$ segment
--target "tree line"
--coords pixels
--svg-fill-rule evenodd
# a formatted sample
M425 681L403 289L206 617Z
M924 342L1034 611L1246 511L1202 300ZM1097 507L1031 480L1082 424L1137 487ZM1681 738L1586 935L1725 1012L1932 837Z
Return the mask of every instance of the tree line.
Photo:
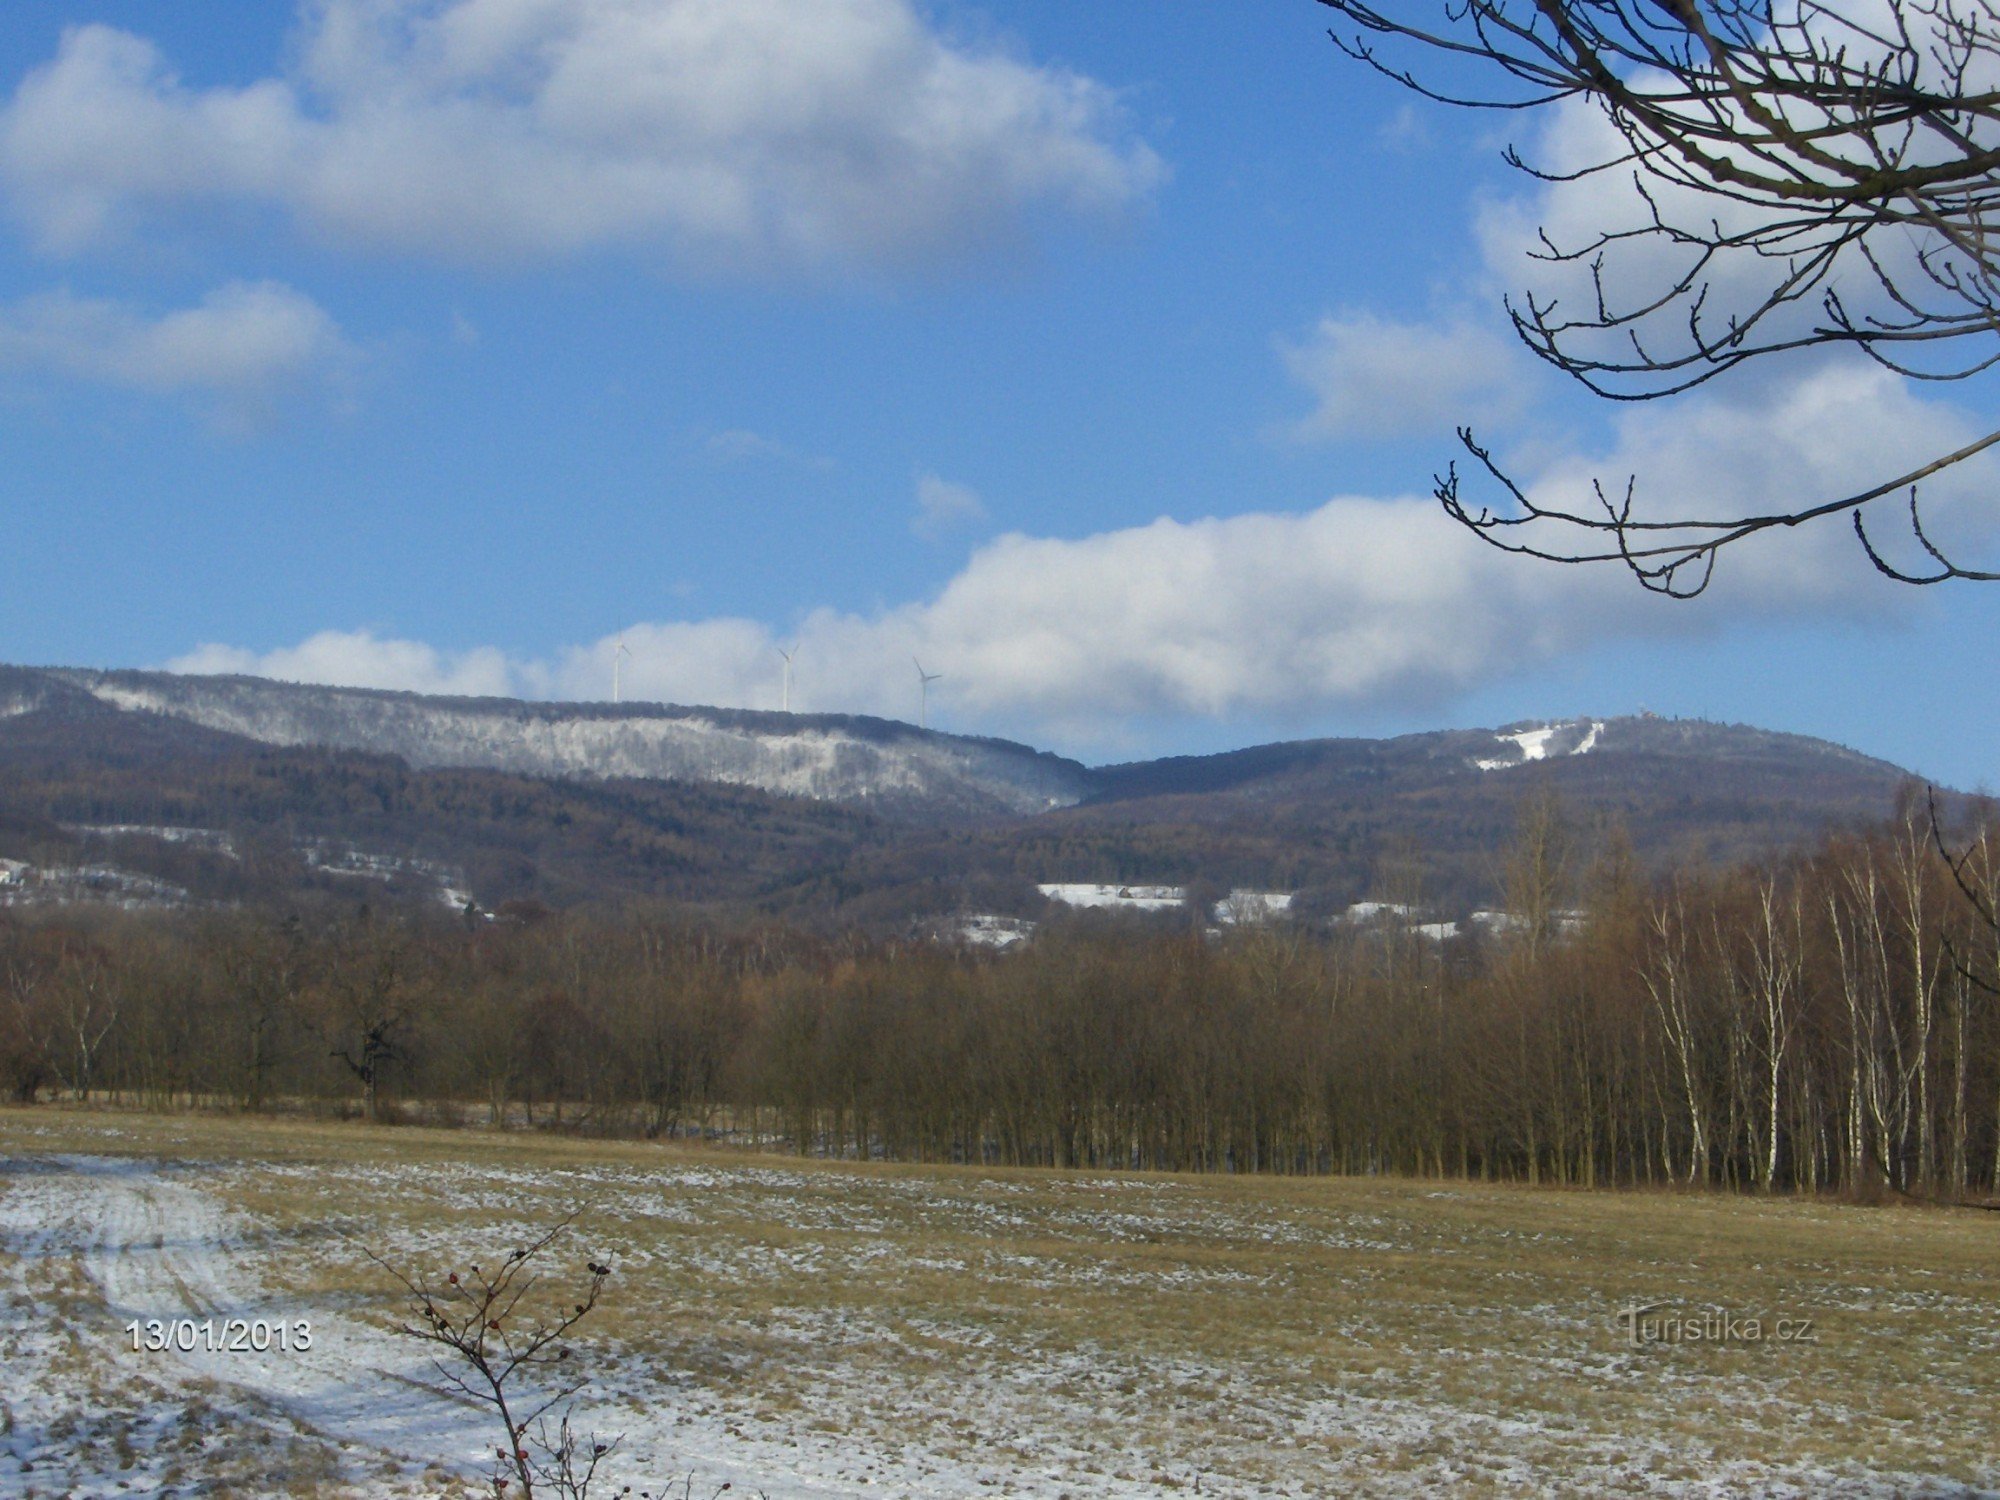
M339 1110L386 1119L727 1139L801 1152L928 1161L1233 1172L1420 1174L1592 1185L1677 1183L1749 1190L1960 1195L1994 1190L2000 1167L2000 824L1978 821L1942 840L1918 798L1893 818L1781 860L1646 878L1614 843L1586 858L1553 802L1530 803L1502 872L1509 924L1440 942L1385 912L1371 924L1276 923L1215 933L1192 911L1169 924L1074 920L1003 953L708 917L665 905L554 912L522 904L497 921L353 908L136 915L80 909L0 918L0 1076L17 1098L107 1097L160 1107Z

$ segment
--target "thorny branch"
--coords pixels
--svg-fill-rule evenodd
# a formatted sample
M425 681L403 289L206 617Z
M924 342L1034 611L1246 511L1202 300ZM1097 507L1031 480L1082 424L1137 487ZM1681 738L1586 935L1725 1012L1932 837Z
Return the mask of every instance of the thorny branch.
M396 1325L398 1332L433 1346L441 1394L458 1395L493 1410L505 1435L505 1446L496 1449L495 1495L516 1482L523 1500L533 1496L538 1484L560 1496L584 1496L599 1464L618 1444L578 1436L565 1409L552 1431L547 1417L581 1390L588 1380L571 1364L570 1333L596 1306L612 1268L593 1259L584 1263L588 1281L578 1298L550 1314L528 1299L542 1280L530 1266L573 1226L582 1211L575 1208L533 1239L507 1253L497 1266L472 1264L464 1274L454 1269L439 1276L405 1271L365 1245L362 1252L405 1291L410 1317Z

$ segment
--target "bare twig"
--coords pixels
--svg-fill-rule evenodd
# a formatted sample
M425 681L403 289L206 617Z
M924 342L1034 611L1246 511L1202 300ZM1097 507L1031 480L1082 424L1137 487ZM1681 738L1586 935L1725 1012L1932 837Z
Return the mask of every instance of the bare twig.
M1427 97L1459 105L1519 111L1570 100L1593 104L1611 128L1611 146L1597 160L1541 169L1510 147L1505 159L1541 182L1569 182L1610 172L1632 184L1634 214L1562 241L1543 231L1534 258L1588 280L1573 298L1534 293L1506 307L1529 350L1605 398L1638 402L1689 391L1753 359L1822 346L1853 349L1896 373L1922 380L1964 380L2000 358L2000 0L1887 0L1872 9L1754 0L1434 0L1429 22L1418 3L1380 7L1371 0L1319 0L1341 19L1332 39L1349 56ZM1948 556L1924 527L1915 486L2000 442L1997 432L1856 493L1775 512L1680 522L1636 520L1628 504L1581 516L1536 507L1465 434L1472 456L1513 497L1518 513L1500 517L1463 499L1455 468L1437 483L1447 514L1502 550L1561 563L1622 563L1648 589L1682 598L1703 592L1722 550L1759 533L1847 512L1865 554L1883 575L1912 586L2000 577ZM1929 561L1915 572L1887 561L1861 518L1869 501L1908 490L1910 531ZM1453 66L1453 87L1433 87L1390 51L1435 55ZM1487 65L1490 92L1468 90L1469 63Z
M593 1259L585 1262L586 1283L580 1294L550 1312L530 1296L541 1282L534 1262L572 1229L582 1210L575 1208L533 1239L507 1252L498 1261L434 1275L407 1271L365 1245L362 1252L403 1289L408 1316L395 1325L397 1332L432 1346L442 1394L460 1396L493 1410L504 1436L496 1450L495 1492L502 1496L514 1484L523 1500L530 1500L538 1485L566 1500L582 1500L601 1460L618 1444L575 1434L566 1407L552 1430L546 1419L588 1383L573 1361L569 1335L597 1305L611 1267Z

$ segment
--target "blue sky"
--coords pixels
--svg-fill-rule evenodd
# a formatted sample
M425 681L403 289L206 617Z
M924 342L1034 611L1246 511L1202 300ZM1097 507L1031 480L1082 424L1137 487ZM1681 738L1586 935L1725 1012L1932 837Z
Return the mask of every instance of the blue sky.
M0 435L10 462L0 580L0 659L241 671L424 689L606 698L621 633L628 696L776 707L780 646L798 642L797 707L915 716L914 654L940 673L932 721L1103 759L1644 707L1823 734L1967 787L1996 780L1988 653L2000 589L1895 590L1835 530L1727 560L1715 591L1690 605L1645 598L1624 578L1518 562L1470 544L1427 498L1464 419L1537 484L1637 471L1659 503L1795 501L1889 476L1903 455L1976 428L1989 388L1912 392L1883 374L1800 360L1675 405L1605 410L1510 346L1498 299L1540 274L1519 256L1520 228L1578 210L1500 163L1507 139L1559 152L1576 121L1491 118L1422 105L1339 57L1311 0L1242 0L1230 6L839 0L325 0L308 7L13 2L0 41ZM1983 474L1940 490L1945 525L1976 533Z

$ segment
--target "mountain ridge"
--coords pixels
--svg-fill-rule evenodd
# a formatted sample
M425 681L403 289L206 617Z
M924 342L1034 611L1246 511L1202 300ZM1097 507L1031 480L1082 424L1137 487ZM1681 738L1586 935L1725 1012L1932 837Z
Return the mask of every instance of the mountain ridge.
M942 734L895 721L855 715L807 715L662 704L545 703L503 698L444 697L393 690L286 683L245 676L198 676L123 670L13 668L0 702L31 703L35 678L75 689L123 711L162 714L266 744L327 747L398 756L416 768L475 767L539 775L715 781L831 801L872 801L894 810L952 815L1020 814L1079 801L1087 792L1086 767L1048 752L994 738Z
M1642 715L1516 721L1493 729L1429 730L1382 738L1330 737L1272 742L1202 755L1174 756L1091 768L1098 787L1091 801L1100 802L1179 792L1221 792L1250 781L1268 781L1309 769L1344 768L1357 774L1396 756L1416 756L1470 770L1503 770L1573 754L1690 752L1739 759L1761 753L1797 753L1907 778L1914 774L1890 762L1818 737L1746 725ZM1488 756L1506 742L1552 730L1557 744L1555 754L1522 755L1496 764Z
M1432 897L1446 905L1493 899L1494 874L1526 801L1546 793L1562 801L1586 846L1623 836L1644 867L1757 857L1890 812L1907 771L1840 745L1779 731L1650 717L1524 721L1495 730L1446 729L1384 739L1324 738L1094 768L1003 740L955 736L887 720L634 704L538 704L149 673L0 667L0 859L75 869L112 865L212 900L242 900L258 886L241 851L256 850L270 888L332 892L396 871L486 902L653 898L728 904L884 925L955 910L1034 914L1047 882L1118 882L1307 892L1301 911L1369 897L1389 866L1419 856ZM633 738L633 725L687 731L677 740Z

